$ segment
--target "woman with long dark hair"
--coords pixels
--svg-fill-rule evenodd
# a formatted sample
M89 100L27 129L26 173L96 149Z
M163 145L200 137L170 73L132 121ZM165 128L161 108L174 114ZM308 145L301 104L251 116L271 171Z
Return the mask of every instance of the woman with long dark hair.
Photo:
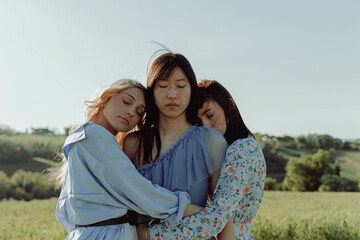
M140 174L154 183L171 190L180 190L189 193L192 203L205 207L208 195L213 193L227 146L226 141L220 132L211 128L197 126L198 89L195 74L188 60L182 55L169 52L158 57L151 65L147 80L146 105L146 116L143 128L140 132L136 132L127 136L124 142L124 151L138 168Z

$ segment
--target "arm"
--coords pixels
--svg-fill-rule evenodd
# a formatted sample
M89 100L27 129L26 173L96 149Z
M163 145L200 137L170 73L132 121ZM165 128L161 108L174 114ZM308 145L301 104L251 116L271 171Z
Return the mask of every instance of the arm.
M150 228L150 233L151 239L155 239L157 236L161 236L167 239L174 238L174 236L179 237L179 239L188 239L215 236L214 235L219 234L234 214L235 209L237 208L241 199L246 197L249 192L248 180L255 174L254 169L257 161L253 161L246 152L240 151L237 145L232 144L227 151L226 158L222 166L221 171L216 190L213 196L213 200L202 212L192 216L184 218L182 222L176 226L160 225L152 225Z
M126 136L123 143L123 149L124 153L128 156L135 166L136 168L140 167L140 163L138 158L139 140L139 132L133 132Z
M136 226L138 238L140 240L150 240L149 230L148 223L141 223ZM189 204L185 209L184 213L184 217L187 217L200 212L205 208L193 204ZM219 238L222 239L226 239L224 238ZM231 235L234 236L234 235L235 234ZM228 223L227 225L229 225Z
M233 217L231 217L229 221L227 223L224 228L217 236L218 240L231 240L235 238L234 226Z
M121 149L116 140L110 133L95 129L86 130L87 138L80 142L86 154L84 158L88 162L97 163L89 166L91 171L99 182L103 187L108 197L109 204L118 205L124 205L133 210L143 214L149 215L156 218L165 219L170 222L178 222L182 219L185 208L190 202L188 194L183 192L172 192L166 189L153 184L139 174L135 167ZM149 199L154 199L150 203Z

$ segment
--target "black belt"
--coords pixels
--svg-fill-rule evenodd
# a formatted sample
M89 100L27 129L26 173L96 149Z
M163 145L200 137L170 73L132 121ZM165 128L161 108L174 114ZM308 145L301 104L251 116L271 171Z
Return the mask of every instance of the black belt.
M115 225L127 223L131 223L130 222L128 215L129 214L124 214L126 215L116 218L109 219L94 223L86 225L75 225L76 228L85 227L93 227L102 226Z
M92 227L101 226L116 225L121 224L128 223L131 225L136 225L144 222L148 222L152 219L151 218L150 216L143 215L131 210L129 210L126 214L120 217L116 218L109 219L94 223L86 225L75 225L76 228L83 227Z

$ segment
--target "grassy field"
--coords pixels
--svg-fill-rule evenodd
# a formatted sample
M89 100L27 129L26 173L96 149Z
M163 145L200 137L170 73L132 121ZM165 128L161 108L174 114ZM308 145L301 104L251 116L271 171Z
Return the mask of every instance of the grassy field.
M258 214L253 223L253 235L255 239L273 240L278 239L287 239L308 240L312 239L321 240L331 240L360 239L360 193L342 192L337 193L333 192L278 192L266 191L263 203Z
M275 192L265 191L264 201L254 222L252 232L256 240L271 240L286 239L308 240L312 239L321 240L346 240L344 239L356 240L360 239L360 193L323 193ZM1 215L0 222L0 239L5 240L26 240L31 239L42 240L55 239L66 239L66 233L56 220L54 215L56 203L56 199L50 199L48 200L34 200L29 202L19 201L4 201L0 202Z
M351 180L355 180L356 175L360 172L360 152L354 151L336 151L335 155L335 159L339 160L341 168L340 176L347 178Z

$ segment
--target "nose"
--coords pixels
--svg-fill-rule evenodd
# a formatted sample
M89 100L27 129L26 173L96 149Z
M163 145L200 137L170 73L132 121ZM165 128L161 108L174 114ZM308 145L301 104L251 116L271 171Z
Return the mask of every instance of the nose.
M173 99L177 98L176 90L172 87L171 87L168 92L168 97L169 99Z
M127 114L131 117L135 115L135 109L133 108L129 108L127 112Z

